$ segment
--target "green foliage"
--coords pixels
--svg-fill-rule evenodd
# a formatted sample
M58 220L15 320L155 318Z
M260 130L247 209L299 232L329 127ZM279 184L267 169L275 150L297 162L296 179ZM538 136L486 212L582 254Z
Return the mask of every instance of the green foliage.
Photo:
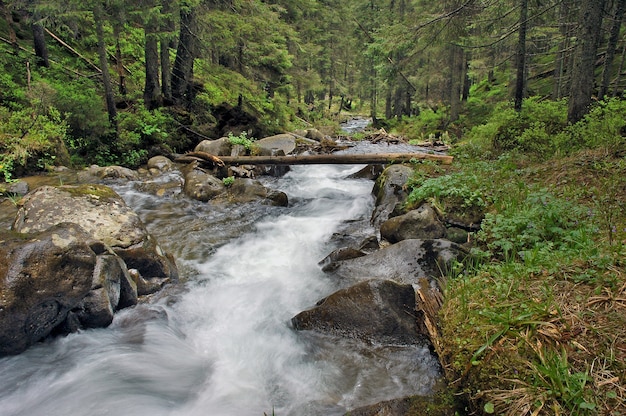
M248 138L247 136L247 132L242 132L240 135L236 136L229 132L228 135L229 142L233 145L241 145L245 147L248 152L251 152L253 149L255 138L252 137Z
M487 123L473 128L468 134L467 138L471 141L476 140L482 141L489 140L495 150L500 152L515 149L532 155L544 157L555 154L559 146L554 138L567 127L567 103L563 101L542 101L536 98L524 100L522 111L518 113L508 104L501 104L496 107Z
M230 176L222 179L224 186L229 187L233 184L235 180L234 176Z
M487 204L486 190L482 184L482 180L476 175L465 175L458 173L429 178L415 178L408 183L411 190L407 201L412 205L416 205L428 201L433 202L445 210L446 203L453 203L464 208L485 208Z
M425 141L430 136L439 136L445 133L444 129L447 122L448 114L445 109L441 109L435 110L430 108L426 108L421 110L418 116L410 117L405 116L398 120L394 120L390 121L390 128L395 131L412 140Z
M9 181L15 170L19 167L23 169L31 168L36 165L40 168L45 168L48 162L53 162L60 149L64 146L64 141L66 137L67 125L56 108L50 107L45 111L40 112L23 110L11 111L4 107L0 107L0 171L4 177L5 181Z
M571 154L571 152L587 148L594 148L603 147L613 151L624 148L626 132L626 101L619 99L609 99L609 100L601 102L594 106L588 114L580 121L569 127L559 135L556 139L563 154Z
M533 382L534 387L541 389L543 393L542 397L543 403L538 404L542 406L548 401L561 403L564 409L577 415L591 415L595 414L596 406L592 399L589 397L590 393L586 388L588 383L592 381L587 372L573 372L569 363L566 349L562 347L560 353L553 350L549 350L542 348L537 351L539 361L533 364L534 373Z
M533 255L538 250L557 250L575 246L581 243L587 225L588 210L564 200L557 198L547 191L542 189L531 193L521 200L512 199L501 202L503 209L499 212L486 214L480 231L477 236L479 241L485 244L492 254L504 258L519 257L523 259Z

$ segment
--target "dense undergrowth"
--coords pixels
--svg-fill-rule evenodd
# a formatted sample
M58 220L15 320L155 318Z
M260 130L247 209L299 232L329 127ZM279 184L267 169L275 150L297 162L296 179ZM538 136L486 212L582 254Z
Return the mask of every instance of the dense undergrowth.
M453 393L460 403L459 414L550 415L626 415L626 271L624 267L626 247L626 141L623 136L626 124L626 103L619 100L598 103L585 119L575 125L566 125L566 103L528 99L519 115L507 104L498 104L485 122L470 129L454 146L455 164L448 169L422 165L409 183L411 204L429 200L443 211L460 207L485 212L480 231L472 234L471 255L444 278L445 302L440 314L443 349L440 357Z

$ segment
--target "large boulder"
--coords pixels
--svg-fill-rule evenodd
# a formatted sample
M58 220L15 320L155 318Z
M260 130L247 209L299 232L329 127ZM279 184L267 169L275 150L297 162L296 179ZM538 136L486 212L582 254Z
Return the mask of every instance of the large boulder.
M341 279L360 281L367 279L386 279L405 284L416 284L420 278L434 278L438 277L447 270L453 260L459 260L466 256L466 252L461 246L444 239L423 240L413 239L408 239L361 257L333 262L326 266L323 270Z
M381 224L380 229L380 233L382 238L393 244L406 239L436 239L446 237L446 228L440 220L437 214L430 204L423 204L418 209L412 210L405 214L391 218Z
M284 133L264 138L259 140L255 142L255 146L260 150L261 154L271 154L272 150L282 150L285 154L289 154L295 150L296 146L296 135L288 133Z
M228 137L223 137L216 140L204 140L199 143L194 149L194 151L199 152L205 152L217 156L231 156L232 144Z
M415 313L416 302L414 289L411 285L401 284L387 280L368 280L338 291L319 301L314 308L300 313L291 319L295 330L316 330L327 334L357 339L370 343L393 345L410 345L420 343L425 339L419 334Z
M402 211L402 205L408 196L404 186L414 172L411 167L404 165L391 165L385 169L375 182L372 192L376 198L375 207L372 216L371 222L375 228L379 228L382 223L391 217Z
M82 301L92 288L92 275L97 262L97 256L90 246L91 237L79 225L66 223L53 226L45 231L27 236L5 231L0 233L0 356L20 353L36 342L47 336L66 319L68 313Z
M59 186L58 187L44 186L36 189L24 197L13 225L13 230L22 233L42 232L62 222L68 222L80 225L93 239L101 242L122 258L129 269L137 269L140 281L158 281L158 287L167 282L178 279L178 272L172 256L164 252L157 242L147 231L137 214L128 207L120 196L107 186L100 185ZM139 295L149 294L140 290ZM142 286L155 288L155 285Z

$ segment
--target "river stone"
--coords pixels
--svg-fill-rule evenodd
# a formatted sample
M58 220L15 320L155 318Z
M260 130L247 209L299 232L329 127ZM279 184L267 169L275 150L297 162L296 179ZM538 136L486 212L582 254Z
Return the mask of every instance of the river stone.
M318 130L314 128L310 128L306 130L306 132L305 137L309 139L315 140L317 142L321 142L325 137L323 133Z
M370 343L393 345L410 345L418 343L424 339L418 332L418 327L415 317L415 293L412 286L400 284L387 280L368 280L338 291L319 301L314 308L301 312L292 319L292 324L296 330L314 330L329 334L361 340Z
M174 165L172 161L168 158L164 156L160 155L159 156L155 156L149 159L147 163L147 169L153 174L157 174L167 172L173 169Z
M194 149L194 151L199 152L205 152L217 156L227 156L231 155L232 145L228 137L224 137L214 140L204 140L198 143Z
M177 280L178 272L172 256L164 252L153 237L149 234L137 214L125 204L122 198L109 187L102 185L59 186L58 187L44 186L36 189L24 197L13 225L14 230L21 233L29 233L42 231L62 222L71 222L79 225L95 240L101 241L123 259L128 268L136 268L145 279L166 279ZM148 293L138 293L143 295Z
M460 259L467 254L461 246L444 239L423 240L413 239L408 239L386 247L362 257L334 262L324 268L338 278L351 280L380 279L386 279L405 284L417 284L420 278L436 278L446 271L453 260Z
M96 265L96 255L88 243L92 237L77 224L64 223L53 226L42 232L30 235L4 232L0 237L0 355L16 354L25 350L31 345L49 335L53 329L64 321L69 311L77 306L91 290L93 271Z
M401 205L405 202L408 195L405 190L404 186L414 172L411 167L404 165L391 165L385 169L375 182L372 192L376 198L375 207L372 216L372 224L375 228L379 228L382 223L391 217L394 212L401 211Z
M404 398L394 399L377 403L372 405L365 406L354 409L345 414L344 416L404 416L408 415L411 408L411 398Z
M267 137L259 140L255 142L255 146L265 151L270 151L274 149L282 150L286 155L294 151L296 147L296 136L292 134L288 133L284 133L273 136Z
M205 202L213 198L221 193L225 190L225 186L221 180L210 174L197 169L193 169L185 172L183 192L187 196L194 199Z
M437 214L430 204L423 204L418 209L412 210L405 214L391 218L381 224L380 229L380 233L382 238L393 244L406 239L434 239L446 237L446 229L439 219Z
M363 168L357 172L348 176L349 179L362 179L375 180L381 175L384 170L384 165L380 164L370 164Z
M228 187L226 192L214 199L214 202L226 201L230 203L246 203L256 201L260 201L269 205L278 206L288 206L288 197L284 192L273 190L265 187L260 181L249 178L236 178L232 184Z
M113 321L114 311L137 304L138 298L137 285L130 275L125 263L119 256L112 254L102 254L97 257L97 261L94 269L91 290L87 295L72 312L76 315L81 328L96 328L108 326Z

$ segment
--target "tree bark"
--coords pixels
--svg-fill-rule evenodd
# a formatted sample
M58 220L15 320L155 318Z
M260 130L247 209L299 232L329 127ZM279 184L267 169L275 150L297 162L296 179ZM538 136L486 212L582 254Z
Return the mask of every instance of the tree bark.
M516 68L517 72L516 77L516 83L514 101L514 107L517 112L521 112L523 100L525 95L525 79L526 57L526 41L528 13L528 0L520 0L520 13L518 37L517 54Z
M602 80L600 90L598 95L599 99L603 99L607 96L610 82L611 69L614 59L620 32L623 17L626 10L626 0L618 0L615 12L613 18L613 22L608 42L602 76Z
M171 71L170 48L174 47L172 39L174 28L173 19L169 16L172 13L171 0L162 0L162 12L165 17L164 18L161 29L160 50L161 78L161 92L165 103L172 103Z
M145 38L145 82L143 98L145 107L149 110L152 110L159 107L159 94L160 90L159 77L159 65L158 58L159 58L157 34L155 28L155 21L154 23L151 18L144 28Z
M93 9L93 13L97 38L97 46L103 85L104 89L107 109L110 124L117 133L117 112L115 104L113 91L109 73L107 56L103 26L103 13L102 6L99 2L95 2Z
M575 64L573 70L570 90L568 114L568 122L574 123L582 119L588 113L592 98L595 77L594 72L602 20L602 15L604 0L589 0L582 3L579 20L579 27L577 31L577 37L579 40L575 57Z
M39 17L36 13L32 16L33 22L31 26L32 30L33 36L34 49L36 57L36 62L38 66L48 68L50 64L49 63L48 51L47 46L45 40L45 32L43 27L39 21Z
M175 102L179 104L188 104L191 99L188 93L193 73L193 68L196 51L196 21L195 10L190 8L181 8L180 15L180 32L178 46L172 74L172 97Z
M463 65L463 57L464 55L462 47L457 45L452 44L449 46L450 60L450 93L449 97L450 107L450 122L454 122L458 120L460 112L462 83Z

